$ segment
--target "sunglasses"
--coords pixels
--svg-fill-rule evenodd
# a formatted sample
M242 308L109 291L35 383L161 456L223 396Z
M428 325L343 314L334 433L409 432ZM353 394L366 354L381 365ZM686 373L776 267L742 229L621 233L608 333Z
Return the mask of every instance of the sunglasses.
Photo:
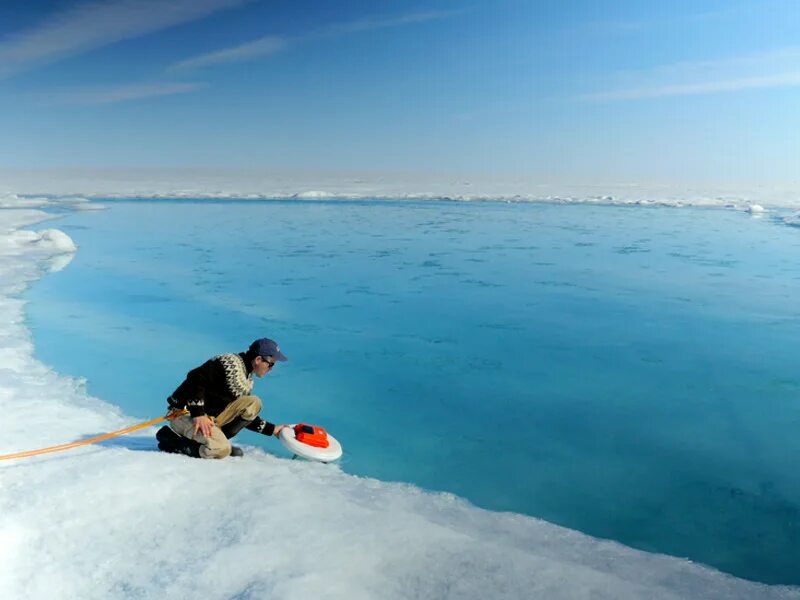
M268 360L268 359L269 358L261 356L262 360L267 365L268 369L270 369L274 367L276 363L273 361Z

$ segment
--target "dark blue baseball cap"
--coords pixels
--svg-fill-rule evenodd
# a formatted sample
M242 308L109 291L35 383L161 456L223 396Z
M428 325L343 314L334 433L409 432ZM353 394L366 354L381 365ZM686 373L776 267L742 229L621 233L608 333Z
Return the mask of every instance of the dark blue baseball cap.
M277 361L284 362L289 359L281 352L279 347L275 341L268 338L262 338L254 341L249 348L249 354L265 357L271 357Z

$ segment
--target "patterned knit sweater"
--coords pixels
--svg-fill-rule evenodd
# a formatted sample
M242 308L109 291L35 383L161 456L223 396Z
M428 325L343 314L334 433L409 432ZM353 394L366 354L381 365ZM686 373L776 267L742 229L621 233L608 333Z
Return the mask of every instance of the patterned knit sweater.
M238 354L222 354L211 359L188 373L185 379L168 400L170 406L177 408L187 408L193 418L204 415L218 416L226 406L238 397L251 394L253 387L253 374L245 353ZM246 427L269 436L274 432L274 425L258 417Z

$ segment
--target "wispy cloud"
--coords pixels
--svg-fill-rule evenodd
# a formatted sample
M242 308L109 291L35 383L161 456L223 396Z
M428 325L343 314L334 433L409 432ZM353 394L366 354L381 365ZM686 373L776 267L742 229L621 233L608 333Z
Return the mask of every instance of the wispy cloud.
M657 28L673 27L678 28L701 23L718 22L722 23L727 18L736 17L746 10L752 10L752 5L746 4L730 4L721 9L696 12L673 12L668 16L654 16L635 19L611 19L580 22L568 26L565 30L568 34L585 33L606 36L610 35L641 34Z
M167 2L160 0L118 0L111 2L86 2L54 14L38 25L28 30L22 31L0 40L0 79L44 65L49 64L117 42L137 37L205 17L218 11L243 5L250 0L174 0Z
M265 36L254 41L247 43L213 52L200 55L173 64L170 68L174 70L200 68L233 62L245 61L252 58L274 54L286 48L289 44L288 39L277 36Z
M282 36L268 35L249 42L188 58L170 66L170 70L180 70L212 66L228 63L240 62L277 53L293 46L315 39L343 36L373 30L409 25L446 18L464 12L463 11L428 11L388 17L371 17L344 23L333 24L321 30L294 36Z
M800 70L793 72L781 73L772 75L748 77L718 81L701 82L697 83L669 84L660 86L618 90L589 94L583 97L589 100L630 100L676 96L682 96L741 91L750 89L800 86Z
M425 11L396 16L382 17L369 17L345 23L334 24L316 34L312 34L307 37L316 37L340 35L408 25L443 19L463 13L463 10L453 10L449 11Z
M207 87L202 83L182 83L155 82L149 83L130 84L104 87L91 87L50 92L47 96L47 102L57 104L82 105L98 105L109 104L155 97L166 96L191 92Z
M800 47L791 47L774 51L736 57L729 59L686 62L655 67L651 69L616 74L613 87L582 95L581 99L591 101L616 101L733 92L754 89L800 86Z

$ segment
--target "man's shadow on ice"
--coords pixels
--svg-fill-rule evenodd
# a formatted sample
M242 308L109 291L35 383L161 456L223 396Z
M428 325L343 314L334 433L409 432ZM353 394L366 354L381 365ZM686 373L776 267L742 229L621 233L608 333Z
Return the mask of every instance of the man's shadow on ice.
M92 444L101 447L122 447L134 451L159 452L157 445L158 443L154 434L152 435L129 436L113 438ZM94 437L93 435L86 435L83 439Z

